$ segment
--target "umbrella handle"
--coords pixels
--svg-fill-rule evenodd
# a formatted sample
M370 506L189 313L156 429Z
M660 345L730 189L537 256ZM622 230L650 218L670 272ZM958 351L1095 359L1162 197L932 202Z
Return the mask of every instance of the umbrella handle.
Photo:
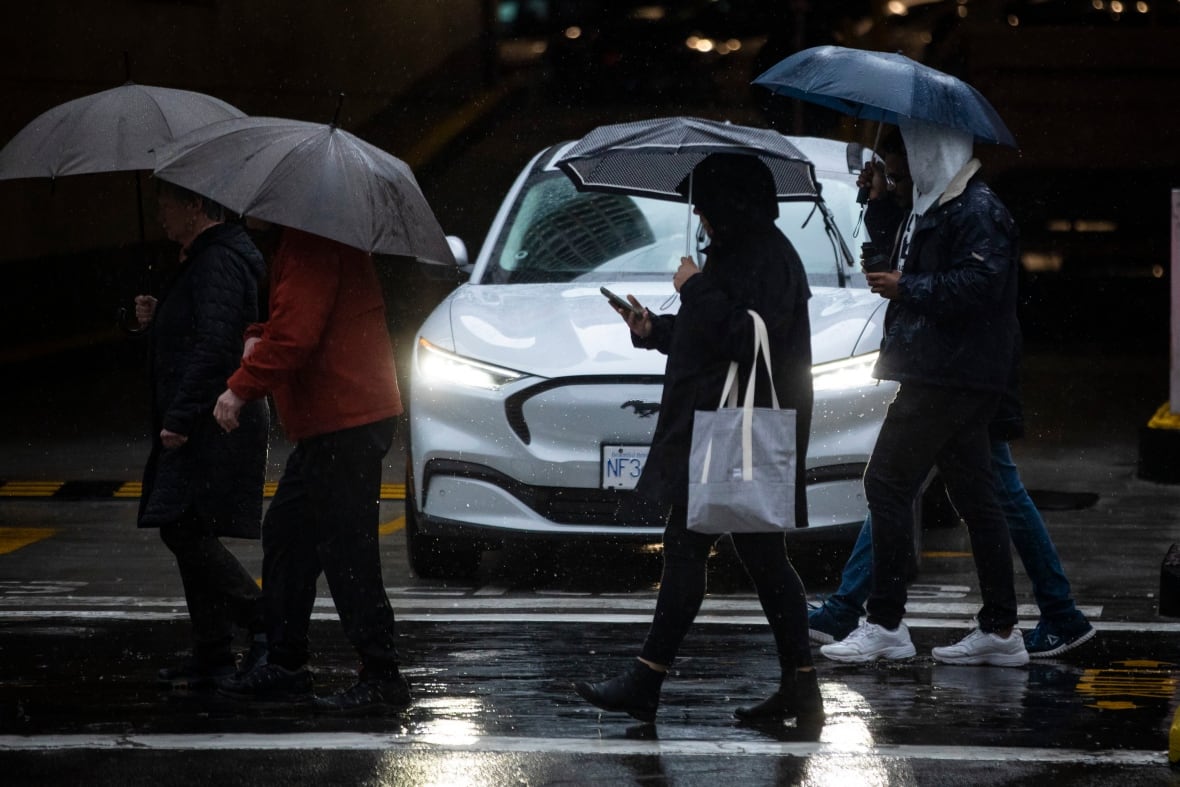
M691 256L691 240L692 236L691 229L692 216L693 176L693 172L690 170L688 181L688 198L686 222L686 246L685 257Z
M116 324L126 335L138 335L146 332L146 328L136 327L131 327L131 322L128 316L128 311L125 307L121 307L117 310L116 319Z
M861 210L856 224L852 233L852 237L858 237L861 228L870 190L871 186L866 186L859 189L856 199L857 203L861 205ZM871 149L871 156L880 158L877 150L880 140L883 122L878 121L873 145Z

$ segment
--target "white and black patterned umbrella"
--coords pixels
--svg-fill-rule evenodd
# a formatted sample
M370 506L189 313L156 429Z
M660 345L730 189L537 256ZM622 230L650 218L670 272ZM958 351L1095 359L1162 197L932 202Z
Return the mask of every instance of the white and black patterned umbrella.
M813 200L818 196L813 166L802 153L777 131L689 117L671 117L602 126L595 129L577 142L555 163L574 183L579 190L615 193L681 202L690 201L677 188L700 161L710 154L719 152L755 155L764 162L773 174L778 200Z

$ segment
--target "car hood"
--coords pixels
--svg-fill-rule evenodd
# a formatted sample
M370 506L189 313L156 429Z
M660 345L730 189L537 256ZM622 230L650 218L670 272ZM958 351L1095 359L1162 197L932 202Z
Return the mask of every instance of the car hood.
M422 337L464 356L538 376L663 374L664 355L632 347L627 326L609 305L596 284L463 285L453 292L422 327ZM818 364L874 350L879 346L881 298L865 290L814 288L809 305L812 334L813 363ZM655 314L674 313L679 304L667 283L606 282L606 286L621 295L632 294Z

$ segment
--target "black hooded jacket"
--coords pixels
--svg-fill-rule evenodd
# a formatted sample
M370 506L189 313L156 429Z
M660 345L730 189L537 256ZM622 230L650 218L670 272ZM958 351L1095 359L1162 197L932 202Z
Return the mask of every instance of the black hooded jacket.
M1016 309L1018 231L1012 217L994 193L977 177L947 191L942 199L916 220L899 285L899 296L888 304L880 358L873 373L880 379L1001 392L1010 390L1019 333Z
M739 380L748 377L753 351L753 323L746 310L755 310L767 324L775 386L781 407L797 410L797 527L807 524L805 462L813 403L808 302L810 292L801 261L793 247L769 219L720 241L715 238L702 273L689 278L680 289L681 306L677 315L653 316L653 331L645 340L633 335L633 344L668 354L660 412L647 465L637 486L640 494L665 504L687 504L688 467L694 411L717 409L730 361L739 361ZM758 376L756 405L770 406L769 390L763 372Z
M264 399L249 403L242 409L239 428L225 434L212 417L213 406L241 359L245 327L259 320L259 293L266 273L263 257L240 226L220 223L201 233L190 245L186 259L168 293L158 302L150 331L153 444L144 475L139 518L140 527L164 526L192 516L205 531L218 535L257 538L259 533L270 414ZM187 443L176 449L164 449L158 436L162 428L187 436Z

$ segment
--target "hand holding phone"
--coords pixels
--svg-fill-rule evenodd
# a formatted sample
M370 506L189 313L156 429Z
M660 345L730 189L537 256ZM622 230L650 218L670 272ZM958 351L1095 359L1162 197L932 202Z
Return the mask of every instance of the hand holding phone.
M891 259L889 254L880 253L872 243L863 243L861 253L861 268L864 273L886 272L892 269Z
M638 317L642 317L646 312L645 308L634 305L628 300L612 292L603 285L599 291L608 299L611 304L617 308L628 311Z

